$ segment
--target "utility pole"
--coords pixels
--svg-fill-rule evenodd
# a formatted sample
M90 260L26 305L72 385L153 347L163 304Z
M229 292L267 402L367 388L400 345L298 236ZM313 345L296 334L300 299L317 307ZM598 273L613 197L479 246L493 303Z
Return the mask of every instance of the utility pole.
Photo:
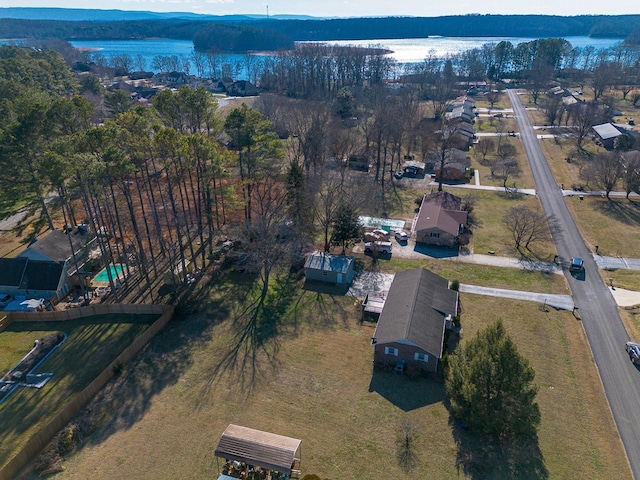
M266 5L267 15L267 20L269 17L269 7L270 6Z

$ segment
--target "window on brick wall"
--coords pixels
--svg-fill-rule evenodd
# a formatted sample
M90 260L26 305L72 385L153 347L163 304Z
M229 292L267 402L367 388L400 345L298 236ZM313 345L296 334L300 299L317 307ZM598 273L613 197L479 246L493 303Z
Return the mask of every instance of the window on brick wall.
M398 356L398 349L391 347L385 347L385 354L389 355Z
M416 352L414 355L414 359L417 361L428 362L428 355L426 354Z

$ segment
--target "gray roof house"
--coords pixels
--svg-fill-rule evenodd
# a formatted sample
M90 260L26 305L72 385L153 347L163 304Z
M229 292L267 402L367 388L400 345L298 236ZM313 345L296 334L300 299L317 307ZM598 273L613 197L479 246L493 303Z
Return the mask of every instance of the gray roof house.
M452 321L458 310L458 292L449 288L449 281L423 268L417 268L395 274L372 339L374 347L374 363L379 366L390 366L409 371L416 370L437 371L439 361L443 356L445 330L451 327Z
M65 297L71 289L71 283L68 275L64 269L64 262L43 261L17 257L15 258L0 258L0 292L16 296L23 296L27 298L44 298L52 301Z
M341 285L347 285L351 283L354 275L354 258L349 256L341 255L336 255L318 251L309 255L305 263L304 269L306 278L310 280L326 282Z
M620 130L610 123L604 123L606 124L595 125L592 127L597 137L605 148L613 148L615 139L623 134Z
M83 233L79 230L66 234L59 230L53 230L33 243L26 249L17 256L24 257L34 260L61 262L71 261L73 256L79 254L83 248L93 236L88 233Z

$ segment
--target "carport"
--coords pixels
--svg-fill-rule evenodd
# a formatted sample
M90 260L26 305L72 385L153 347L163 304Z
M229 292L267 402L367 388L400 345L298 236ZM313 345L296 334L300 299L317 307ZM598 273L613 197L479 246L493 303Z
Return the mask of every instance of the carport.
M230 424L223 433L215 450L215 456L242 465L262 468L271 474L277 472L288 476L299 473L300 455L296 456L301 444L301 440L241 426Z

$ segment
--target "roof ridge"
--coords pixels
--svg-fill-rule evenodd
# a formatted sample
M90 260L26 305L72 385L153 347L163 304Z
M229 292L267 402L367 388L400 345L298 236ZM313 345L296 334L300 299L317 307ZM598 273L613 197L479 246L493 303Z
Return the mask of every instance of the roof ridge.
M417 267L413 270L418 270L418 276L417 281L413 282L414 289L411 298L411 302L409 308L409 320L406 325L406 329L404 333L404 338L409 338L409 335L413 321L414 313L417 301L418 294L420 290L420 286L424 275L425 269L421 267Z

